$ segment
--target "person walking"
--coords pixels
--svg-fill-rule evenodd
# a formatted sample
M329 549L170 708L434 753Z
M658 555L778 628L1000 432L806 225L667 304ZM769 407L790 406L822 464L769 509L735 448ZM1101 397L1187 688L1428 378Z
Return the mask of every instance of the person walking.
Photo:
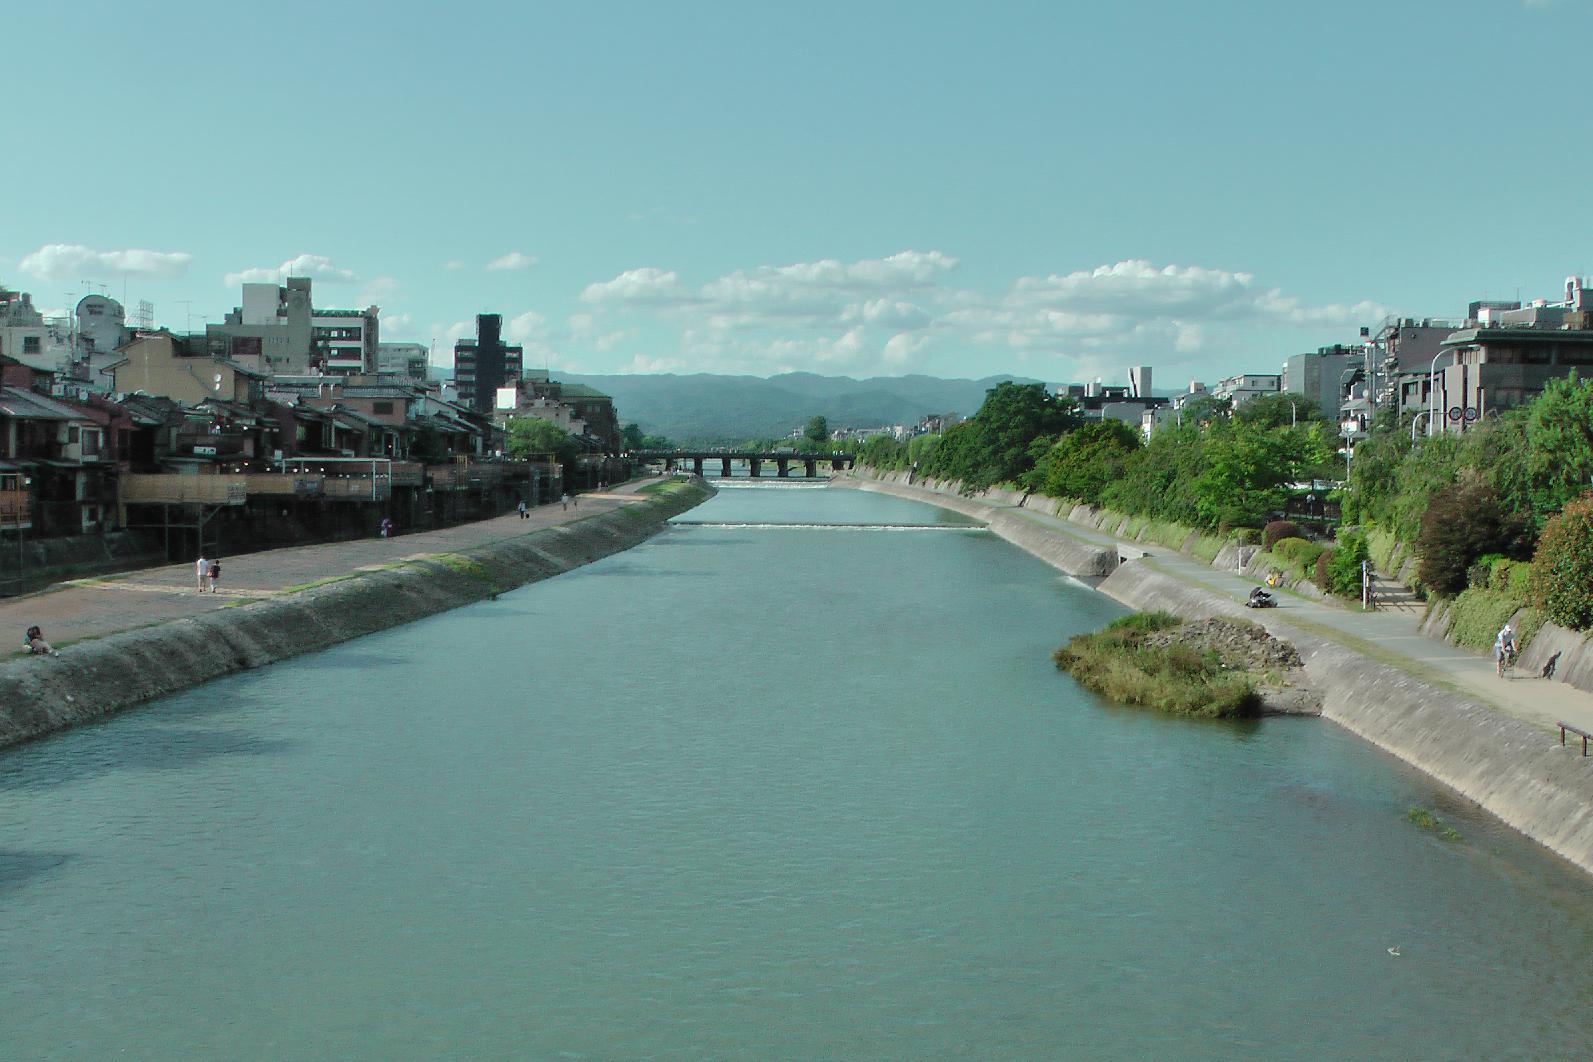
M221 564L218 558L210 561L207 574L209 583L210 592L214 595L217 591L217 586L221 573Z
M35 625L28 628L25 635L25 646L28 653L58 657L62 655L43 639L41 628Z
M526 502L522 499L518 504L517 509L519 516L522 520L528 519L528 512Z
M379 537L383 539L390 539L392 535L393 524L390 518L383 517L379 526Z
M570 497L567 492L561 495L561 511L567 511L569 507Z
M201 553L196 563L196 576L198 592L203 593L206 589L206 583L209 567L209 562Z

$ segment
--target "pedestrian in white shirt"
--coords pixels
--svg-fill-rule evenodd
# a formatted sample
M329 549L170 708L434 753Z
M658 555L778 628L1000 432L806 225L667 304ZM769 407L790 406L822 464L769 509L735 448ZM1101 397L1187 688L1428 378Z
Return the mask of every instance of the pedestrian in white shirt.
M209 561L201 554L196 563L197 590L202 593L207 589L207 580L209 568Z

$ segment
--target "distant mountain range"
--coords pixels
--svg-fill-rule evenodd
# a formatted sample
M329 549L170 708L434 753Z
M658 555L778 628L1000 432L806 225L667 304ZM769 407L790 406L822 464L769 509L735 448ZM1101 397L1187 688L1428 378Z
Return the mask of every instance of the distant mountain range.
M768 377L697 374L584 375L555 372L557 380L586 384L614 397L621 423L637 422L646 433L662 435L679 442L712 442L783 436L818 414L827 418L832 428L861 428L916 422L926 414L954 412L969 416L978 410L987 391L1003 381L1040 382L1001 374L977 380L939 378L921 375L860 379L795 372Z

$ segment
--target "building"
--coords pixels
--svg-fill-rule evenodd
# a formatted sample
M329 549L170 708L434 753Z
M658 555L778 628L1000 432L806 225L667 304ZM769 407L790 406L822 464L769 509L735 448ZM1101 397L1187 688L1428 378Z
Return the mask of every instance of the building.
M1281 381L1281 391L1302 396L1309 401L1329 420L1338 419L1344 392L1343 383L1347 373L1365 366L1366 348L1335 345L1321 348L1314 352L1290 356L1286 360Z
M267 374L237 361L212 354L208 336L176 335L163 329L154 332L140 333L120 350L122 357L104 370L114 379L113 391L123 394L139 393L172 399L186 406L214 398L247 404L263 397Z
M1579 328L1548 328L1528 326L1477 327L1454 332L1443 343L1445 350L1455 353L1454 363L1440 368L1436 377L1437 392L1434 418L1437 431L1459 431L1486 416L1529 403L1540 394L1548 380L1566 377L1573 369L1584 375L1593 373L1593 331L1584 324Z
M1408 388L1411 396L1421 395L1424 401L1410 403L1411 412L1429 417L1428 431L1461 431L1485 417L1533 401L1549 380L1565 377L1574 370L1587 375L1593 367L1593 291L1585 278L1573 276L1566 278L1563 301L1535 300L1525 306L1517 302L1471 302L1463 328L1451 332L1440 344L1440 354L1452 355L1447 366L1441 356L1426 367L1437 393L1428 394L1413 384Z
M1221 380L1212 390L1212 395L1217 398L1228 401L1231 407L1235 409L1254 398L1264 395L1280 393L1282 383L1282 376L1273 374L1241 374Z
M379 343L379 308L373 305L362 310L314 308L311 278L289 277L284 285L252 283L242 285L242 303L226 316L224 323L207 325L206 334L212 353L269 373L300 374L310 372L333 374L368 373L374 371Z
M1393 403L1401 413L1426 409L1430 366L1442 350L1442 342L1455 331L1466 326L1465 322L1431 318L1405 318L1388 316L1374 329L1367 329L1373 361L1381 366L1381 378L1378 382L1377 393L1379 403Z
M380 343L377 348L375 372L385 375L400 376L419 381L427 380L429 367L429 349L426 345L417 343Z
M0 356L10 357L36 368L52 373L65 373L69 366L72 348L70 319L63 317L46 317L34 308L30 294L0 287Z
M520 345L506 345L502 339L502 317L498 314L479 314L477 318L477 335L474 340L460 339L454 347L454 379L460 402L479 413L490 414L496 407L498 388L513 388L522 373L523 349Z
M361 310L313 309L311 321L311 346L310 367L312 371L343 375L371 373L375 371L379 346L379 307L371 306Z
M1137 365L1129 370L1130 383L1126 386L1106 385L1099 380L1086 384L1063 385L1055 390L1059 397L1071 399L1086 420L1114 419L1138 427L1142 426L1145 413L1149 410L1169 405L1169 398L1150 396L1151 368Z

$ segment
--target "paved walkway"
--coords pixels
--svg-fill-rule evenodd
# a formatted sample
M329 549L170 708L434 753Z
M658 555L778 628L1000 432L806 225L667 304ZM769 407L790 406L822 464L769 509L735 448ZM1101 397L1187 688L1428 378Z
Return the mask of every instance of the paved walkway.
M365 539L284 548L223 558L221 586L216 594L198 592L194 562L56 584L42 591L0 601L0 636L8 637L13 649L0 642L0 658L20 654L23 631L37 623L49 641L58 646L211 611L245 600L277 596L317 583L435 554L456 552L577 520L642 500L635 492L655 480L637 480L609 492L580 494L566 511L557 503L531 509L525 520L516 513L438 530L403 535L389 540Z
M1279 594L1278 617L1471 699L1558 733L1556 724L1561 720L1593 731L1593 695L1566 684L1515 672L1501 678L1495 673L1494 660L1421 634L1420 625L1425 613L1412 607L1366 613L1284 591ZM1150 554L1138 562L1241 603L1258 583L1237 572L1220 571L1172 549L1152 544L1132 543ZM1078 539L1111 548L1120 541L1115 537L1042 512L986 502Z

